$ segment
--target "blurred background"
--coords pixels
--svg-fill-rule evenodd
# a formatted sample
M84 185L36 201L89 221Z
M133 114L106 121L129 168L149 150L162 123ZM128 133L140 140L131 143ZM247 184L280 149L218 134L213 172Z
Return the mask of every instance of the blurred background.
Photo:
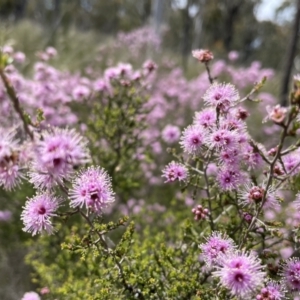
M0 0L0 19L2 31L9 32L9 36L17 39L19 49L26 52L50 45L59 48L60 37L74 31L78 32L71 37L76 40L76 35L89 35L90 39L85 40L91 49L96 45L105 43L106 39L116 36L120 31L127 32L145 26L151 26L163 39L163 47L172 53L180 56L184 67L188 68L188 59L192 48L210 48L220 58L225 57L230 50L237 50L240 54L240 62L247 63L256 60L262 61L263 66L278 70L284 67L285 56L292 34L292 29L296 11L297 1L293 0L162 0L71 0ZM296 58L296 67L300 64Z

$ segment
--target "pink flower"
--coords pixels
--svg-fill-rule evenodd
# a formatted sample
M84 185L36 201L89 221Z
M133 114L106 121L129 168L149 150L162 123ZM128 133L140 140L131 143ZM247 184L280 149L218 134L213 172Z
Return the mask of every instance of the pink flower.
M162 134L162 138L166 143L171 144L178 141L178 140L180 136L180 130L177 126L169 125L168 125L163 129Z
M21 300L39 300L41 299L37 293L35 292L28 292L24 294Z
M11 220L12 218L12 212L8 210L1 211L0 209L0 221L3 222L7 222Z
M286 116L288 109L284 107L279 106L281 105L277 105L274 107L267 106L266 109L268 113L268 115L264 120L265 122L268 118L269 119L276 123L282 123L284 120Z
M72 93L73 98L77 101L82 101L87 98L90 94L90 89L84 85L80 85L75 87Z
M89 153L86 147L87 141L74 130L62 129L55 128L53 131L47 131L42 133L43 139L37 142L35 152L34 160L29 173L30 181L32 183L38 188L51 188L64 179L70 179L70 176L73 174L74 168L82 164L89 162Z
M234 61L238 59L239 57L239 53L236 51L231 51L228 53L228 57L230 61Z
M200 249L202 250L202 255L205 262L209 268L217 266L220 255L225 254L229 252L234 250L236 247L233 240L227 236L219 232L213 232L211 236L210 237L206 239L206 243L200 245Z
M298 258L291 258L284 263L282 267L281 276L284 283L288 290L292 292L300 292L300 262Z
M20 164L20 159L19 155L20 147L18 144L18 140L14 138L15 133L14 130L7 130L3 128L0 128L0 186L3 186L5 189L10 190L14 188L20 184L21 180L24 176L21 171Z
M209 108L207 108L203 110L195 113L194 122L195 125L197 126L201 126L206 129L206 128L210 128L215 125L216 121L216 113L215 109Z
M228 150L233 150L238 148L238 135L236 132L224 129L218 129L213 132L209 135L207 136L206 141L207 145L212 149L212 148Z
M185 152L189 154L195 154L199 152L202 146L204 141L203 130L201 127L193 125L189 125L184 131L182 135L180 143L184 151Z
M227 191L235 190L242 184L248 181L247 175L236 168L238 167L230 166L223 166L219 171L217 178L218 183L221 189Z
M56 212L59 206L62 201L61 199L56 197L49 193L45 192L46 193L39 194L28 200L25 205L24 209L21 215L21 218L24 224L23 230L27 232L31 232L33 236L39 233L46 232L51 235L54 231L51 218L56 215Z
M71 198L70 207L81 207L85 206L87 210L88 210L97 214L101 214L104 208L110 204L115 201L115 195L112 190L112 186L111 179L105 170L99 167L91 167L86 170L79 172L75 178L73 182L72 187L69 192L70 200Z
M299 154L293 153L292 153L283 157L283 161L285 169L288 174L292 176L298 174L300 170L300 163Z
M0 186L2 186L7 190L11 190L16 187L20 185L22 178L23 180L25 176L23 174L20 170L19 166L10 162L11 163L7 163L5 167L1 167L0 165Z
M256 300L282 300L286 299L285 296L286 291L285 290L281 283L280 283L273 281L269 281L264 288L261 289L260 293L256 296Z
M164 182L173 182L177 180L180 181L185 181L188 177L188 171L186 167L182 164L173 161L167 165L162 171L163 173L162 177L166 177L166 181Z
M244 252L235 251L222 255L220 258L220 265L217 269L217 271L213 272L213 276L219 278L221 286L222 286L229 290L230 294L234 296L238 297L242 299L250 299L250 296L261 286L266 275L262 270L261 262L258 257Z
M216 107L220 109L220 111L224 112L228 110L229 107L235 105L239 99L239 95L238 92L232 84L228 84L222 83L224 84L213 83L210 87L206 92L203 97L205 104L211 106Z

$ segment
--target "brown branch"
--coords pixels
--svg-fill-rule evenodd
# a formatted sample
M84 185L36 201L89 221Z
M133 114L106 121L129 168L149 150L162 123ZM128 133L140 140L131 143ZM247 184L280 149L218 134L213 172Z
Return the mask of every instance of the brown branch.
M297 10L295 15L294 24L292 30L291 38L287 52L286 61L285 63L283 79L281 89L281 105L283 106L287 106L288 102L288 97L289 83L291 75L294 60L296 53L299 36L300 22L300 0L298 0L297 3Z
M210 69L208 63L209 62L205 62L205 66L208 77L210 84L213 84L214 80L212 76L211 75Z
M13 87L8 78L5 74L3 69L0 68L0 76L3 82L7 92L16 112L19 116L23 123L23 126L26 133L30 138L33 142L34 138L33 134L29 128L24 114L21 108L19 99Z

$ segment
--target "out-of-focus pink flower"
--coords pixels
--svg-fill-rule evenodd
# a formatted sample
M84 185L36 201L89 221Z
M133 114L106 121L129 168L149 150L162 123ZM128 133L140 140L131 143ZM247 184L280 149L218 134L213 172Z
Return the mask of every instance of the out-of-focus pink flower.
M236 61L239 57L239 53L236 51L231 51L228 53L228 57L230 61Z
M8 210L3 210L5 211L0 211L0 221L4 222L8 222L9 221L12 219L12 212Z

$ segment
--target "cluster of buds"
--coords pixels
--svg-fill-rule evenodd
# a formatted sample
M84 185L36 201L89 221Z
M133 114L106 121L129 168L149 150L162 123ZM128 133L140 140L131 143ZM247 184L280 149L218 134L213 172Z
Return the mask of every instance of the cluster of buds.
M258 203L262 201L265 191L263 188L257 186L253 186L250 190L249 193L248 198L249 196L249 200L251 200L256 203Z
M192 213L196 216L193 218L197 221L204 219L206 219L207 218L209 214L209 210L205 208L204 208L200 205L198 205L198 206L192 209Z
M203 63L207 63L213 59L214 57L212 52L208 50L204 49L199 49L201 50L193 50L191 55L199 61Z

